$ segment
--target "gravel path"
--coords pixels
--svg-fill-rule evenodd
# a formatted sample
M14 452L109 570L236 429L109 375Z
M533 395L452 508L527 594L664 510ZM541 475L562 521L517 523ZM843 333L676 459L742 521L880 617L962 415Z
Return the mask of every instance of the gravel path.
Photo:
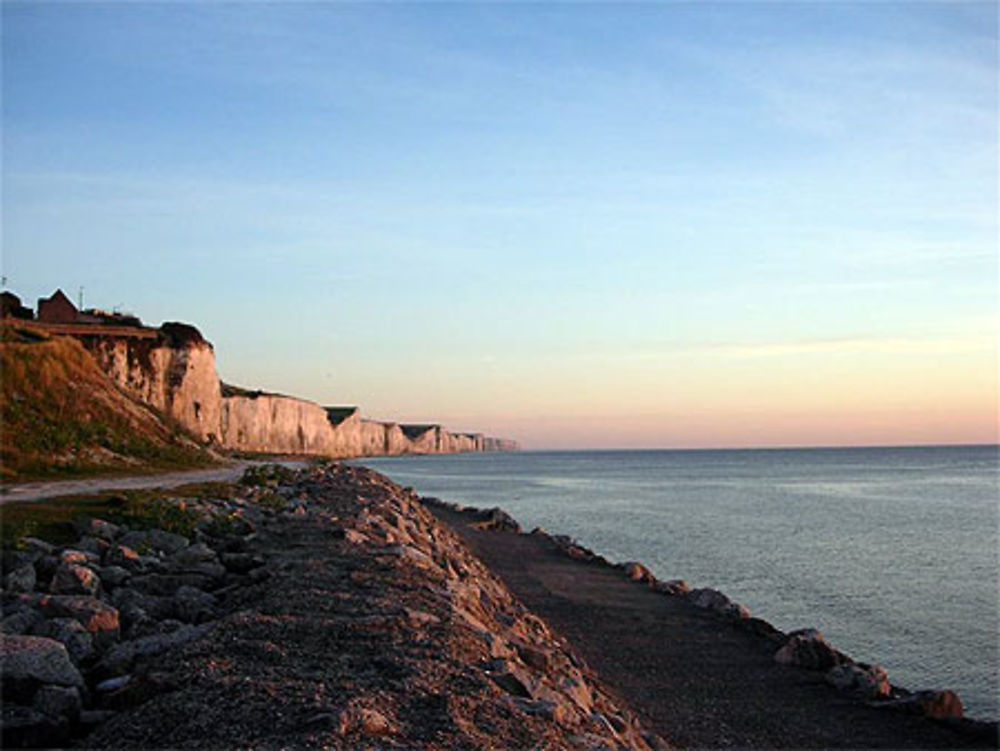
M996 725L958 729L920 717L867 707L828 687L819 672L777 665L773 660L774 644L734 626L732 622L695 607L684 598L663 595L625 578L621 571L606 565L577 561L560 552L549 537L471 528L470 516L447 508L428 506L437 517L452 527L523 603L565 636L620 698L638 712L646 725L673 745L685 748L930 748L997 747Z
M75 480L47 481L14 485L5 485L0 488L0 504L42 500L62 496L110 491L165 487L202 482L230 482L239 479L249 465L268 463L261 461L236 461L222 467L155 474L90 478ZM289 466L304 466L306 462L293 460L278 462Z

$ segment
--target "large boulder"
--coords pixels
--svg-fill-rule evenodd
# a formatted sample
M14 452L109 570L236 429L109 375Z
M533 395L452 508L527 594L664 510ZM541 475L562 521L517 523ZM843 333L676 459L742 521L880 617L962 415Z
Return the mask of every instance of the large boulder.
M49 586L49 590L52 594L61 595L97 595L101 587L100 579L89 567L75 563L62 562L57 568Z
M37 598L37 606L48 616L73 618L82 624L86 630L92 634L96 645L100 650L118 640L120 627L118 610L97 598L85 596L51 595Z
M837 665L850 662L850 659L828 644L822 634L817 629L805 629L791 632L782 647L778 649L774 656L774 660L780 664L816 670L827 671Z
M120 543L139 552L150 550L168 555L172 555L189 546L189 540L183 536L157 529L129 532L121 537Z
M94 653L94 642L92 634L86 630L80 622L72 618L57 618L45 619L35 626L32 632L35 635L53 639L63 644L74 663L78 665L91 657Z
M880 703L876 705L881 708L897 710L912 714L919 714L936 720L955 719L963 718L964 710L960 697L954 692L949 690L928 690L914 693L904 697Z
M36 583L36 573L33 564L29 563L25 563L11 571L4 577L4 589L9 592L24 593L29 593L34 591Z
M3 677L3 693L5 700L30 698L41 685L49 684L63 686L82 687L84 683L82 676L72 662L64 645L55 640L38 636L11 635L0 638L0 673Z
M830 669L825 676L826 681L839 690L852 693L862 698L870 700L887 697L891 694L891 687L886 670L878 665L866 665L854 663L841 663Z
M643 564L633 561L622 563L621 568L623 569L627 578L634 581L652 584L656 581L653 575Z

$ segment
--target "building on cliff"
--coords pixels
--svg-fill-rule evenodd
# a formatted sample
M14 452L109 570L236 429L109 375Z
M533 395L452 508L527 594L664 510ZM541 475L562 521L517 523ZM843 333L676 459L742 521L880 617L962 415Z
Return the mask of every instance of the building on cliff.
M61 289L57 289L49 298L39 298L37 306L37 319L42 322L51 323L70 323L91 322L82 319L82 314L63 292Z

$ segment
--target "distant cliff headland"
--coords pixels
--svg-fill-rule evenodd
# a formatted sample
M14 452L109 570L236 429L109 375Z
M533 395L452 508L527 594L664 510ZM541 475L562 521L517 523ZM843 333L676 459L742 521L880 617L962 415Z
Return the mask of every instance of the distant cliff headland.
M357 406L323 406L301 398L242 388L219 381L213 347L193 325L166 322L158 328L144 326L137 317L94 309L79 311L60 289L49 298L39 300L37 315L10 292L2 292L2 315L6 332L4 347L30 348L32 335L40 340L66 336L79 342L100 370L122 394L177 424L205 446L219 450L252 453L310 455L339 458L380 455L425 454L518 450L516 442L475 433L453 432L437 424L410 425L364 418ZM6 406L24 400L23 395L5 393ZM21 351L22 370L29 358ZM20 330L21 337L9 335Z

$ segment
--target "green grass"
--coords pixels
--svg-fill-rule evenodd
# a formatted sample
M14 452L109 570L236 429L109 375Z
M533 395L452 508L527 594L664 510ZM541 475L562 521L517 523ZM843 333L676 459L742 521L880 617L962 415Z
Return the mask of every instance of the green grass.
M8 480L24 481L211 466L216 461L181 430L153 410L129 400L111 382L77 341L65 338L29 342L8 340L0 344L0 449L0 476Z
M34 536L58 544L69 544L77 539L73 526L75 520L85 518L100 518L116 524L125 524L134 529L161 529L190 537L201 517L199 513L188 507L165 499L234 498L242 492L239 486L226 483L211 482L190 484L173 488L132 490L67 496L41 501L8 503L0 507L0 527L3 547L16 547L25 536Z

